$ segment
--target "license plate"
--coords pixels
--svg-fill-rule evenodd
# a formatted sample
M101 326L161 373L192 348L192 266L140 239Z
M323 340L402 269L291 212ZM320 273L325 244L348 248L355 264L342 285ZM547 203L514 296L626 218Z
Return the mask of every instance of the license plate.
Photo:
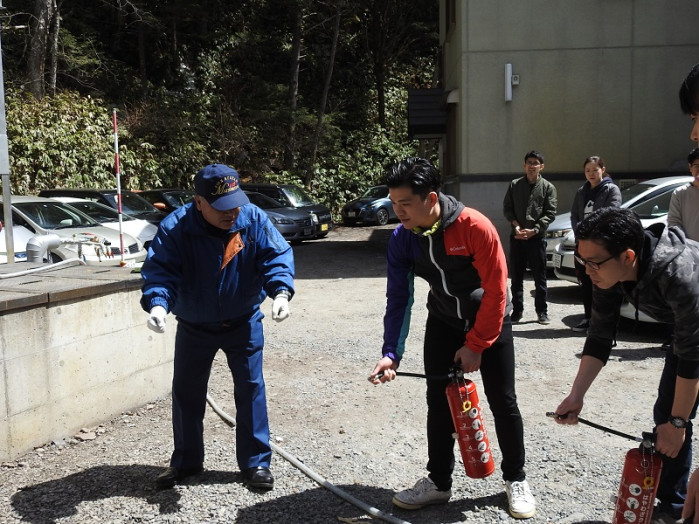
M352 211L349 211L348 210L347 215L350 218L354 218L356 216L356 212Z
M553 261L553 265L554 267L559 269L561 268L562 260L562 255L555 253L552 256Z
M321 224L321 231L327 231L328 229L328 224Z
M307 228L303 229L303 235L306 236L310 235L312 231L312 229L310 228Z

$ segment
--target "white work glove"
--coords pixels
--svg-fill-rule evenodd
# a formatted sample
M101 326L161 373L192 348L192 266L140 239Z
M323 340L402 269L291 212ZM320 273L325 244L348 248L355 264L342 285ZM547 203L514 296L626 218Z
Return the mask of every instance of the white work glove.
M279 322L289 317L290 313L288 296L284 293L280 293L274 298L272 306L272 318Z
M161 306L154 306L150 311L150 316L147 322L148 328L157 333L161 334L165 332L166 324L166 318L167 312L165 308Z

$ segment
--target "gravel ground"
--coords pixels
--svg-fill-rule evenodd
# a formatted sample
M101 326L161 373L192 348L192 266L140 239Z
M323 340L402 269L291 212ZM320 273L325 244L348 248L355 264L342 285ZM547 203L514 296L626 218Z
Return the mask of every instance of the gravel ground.
M393 225L375 228L338 228L325 239L296 245L297 294L291 304L292 318L279 324L266 320L265 370L273 442L320 475L369 505L410 523L496 523L514 521L506 512L506 498L499 472L481 481L466 478L462 464L457 463L451 503L412 512L392 507L391 496L423 476L426 461L424 381L404 376L389 384L373 387L366 379L380 353L385 287L384 248ZM0 523L42 523L131 522L196 523L300 523L367 522L367 514L323 488L276 453L271 466L276 479L275 489L265 493L244 488L235 461L233 430L207 409L205 433L207 455L204 473L171 490L154 490L153 480L171 454L170 398L162 398L83 432L48 444L0 467ZM561 427L545 417L566 395L576 371L584 338L570 330L581 318L577 286L551 278L549 296L550 326L536 324L530 294L524 319L515 327L518 395L525 426L528 478L539 507L532 523L609 523L614 509L609 497L616 493L625 454L635 443L585 426ZM663 357L662 336L652 325L623 324L612 358L588 396L583 417L636 436L652 427L651 410ZM421 347L424 331L426 286L419 280L411 333L401 371L422 372ZM224 410L234 415L231 380L223 359L217 359L210 384L210 394ZM501 460L493 427L489 433L498 467ZM485 409L485 427L492 418ZM480 378L472 377L482 393Z

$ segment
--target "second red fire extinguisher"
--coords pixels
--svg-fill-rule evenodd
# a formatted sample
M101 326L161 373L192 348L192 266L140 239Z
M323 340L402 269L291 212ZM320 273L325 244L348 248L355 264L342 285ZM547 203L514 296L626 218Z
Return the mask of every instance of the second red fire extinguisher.
M483 422L483 418L475 383L470 380L463 378L463 373L459 371L452 375L452 381L446 386L446 393L455 429L454 435L458 442L467 475L472 478L482 478L494 473L495 466L486 429Z
M651 434L644 433L644 438L640 447L629 450L626 455L617 497L615 510L612 524L650 524L659 480L662 469L662 462L660 458L654 451Z

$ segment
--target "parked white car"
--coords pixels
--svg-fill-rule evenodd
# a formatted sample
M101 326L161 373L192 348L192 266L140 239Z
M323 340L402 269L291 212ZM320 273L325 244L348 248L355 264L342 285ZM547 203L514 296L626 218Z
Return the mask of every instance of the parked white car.
M661 223L667 224L667 218L672 191L667 191L654 197L631 206L630 209L634 210L638 215L644 228L651 226L652 224ZM565 236L563 241L556 246L553 256L554 272L557 277L578 284L574 263L575 238L572 231ZM635 320L635 308L628 303L623 303L621 310L621 316L627 318ZM646 322L656 322L639 310L639 320Z
M622 203L621 207L628 207L636 205L663 193L667 192L671 192L675 189L693 180L692 176L670 176L647 180L628 187L621 191ZM558 214L547 229L546 238L547 267L554 268L554 255L557 247L572 230L570 218L570 212Z
M119 231L119 213L114 209L98 202L74 197L57 196L50 198L65 203L89 216L102 225L114 230ZM136 218L132 216L122 213L122 231L138 239L144 246L147 249L158 230L157 226L145 220Z
M88 216L64 203L52 199L33 196L12 196L12 212L13 228L20 226L28 229L35 235L53 234L61 238L61 245L48 251L49 262L56 262L69 259L80 258L88 265L117 265L121 260L120 241L118 232L103 226ZM123 258L126 263L144 262L147 252L140 241L130 235L124 234L124 253ZM3 206L0 201L0 217L3 213ZM14 248L19 251L18 246Z
M32 231L22 226L13 226L12 240L13 244L14 258L14 262L23 262L27 260L26 246L27 242L34 234ZM0 263L7 263L7 251L4 227L0 224Z

